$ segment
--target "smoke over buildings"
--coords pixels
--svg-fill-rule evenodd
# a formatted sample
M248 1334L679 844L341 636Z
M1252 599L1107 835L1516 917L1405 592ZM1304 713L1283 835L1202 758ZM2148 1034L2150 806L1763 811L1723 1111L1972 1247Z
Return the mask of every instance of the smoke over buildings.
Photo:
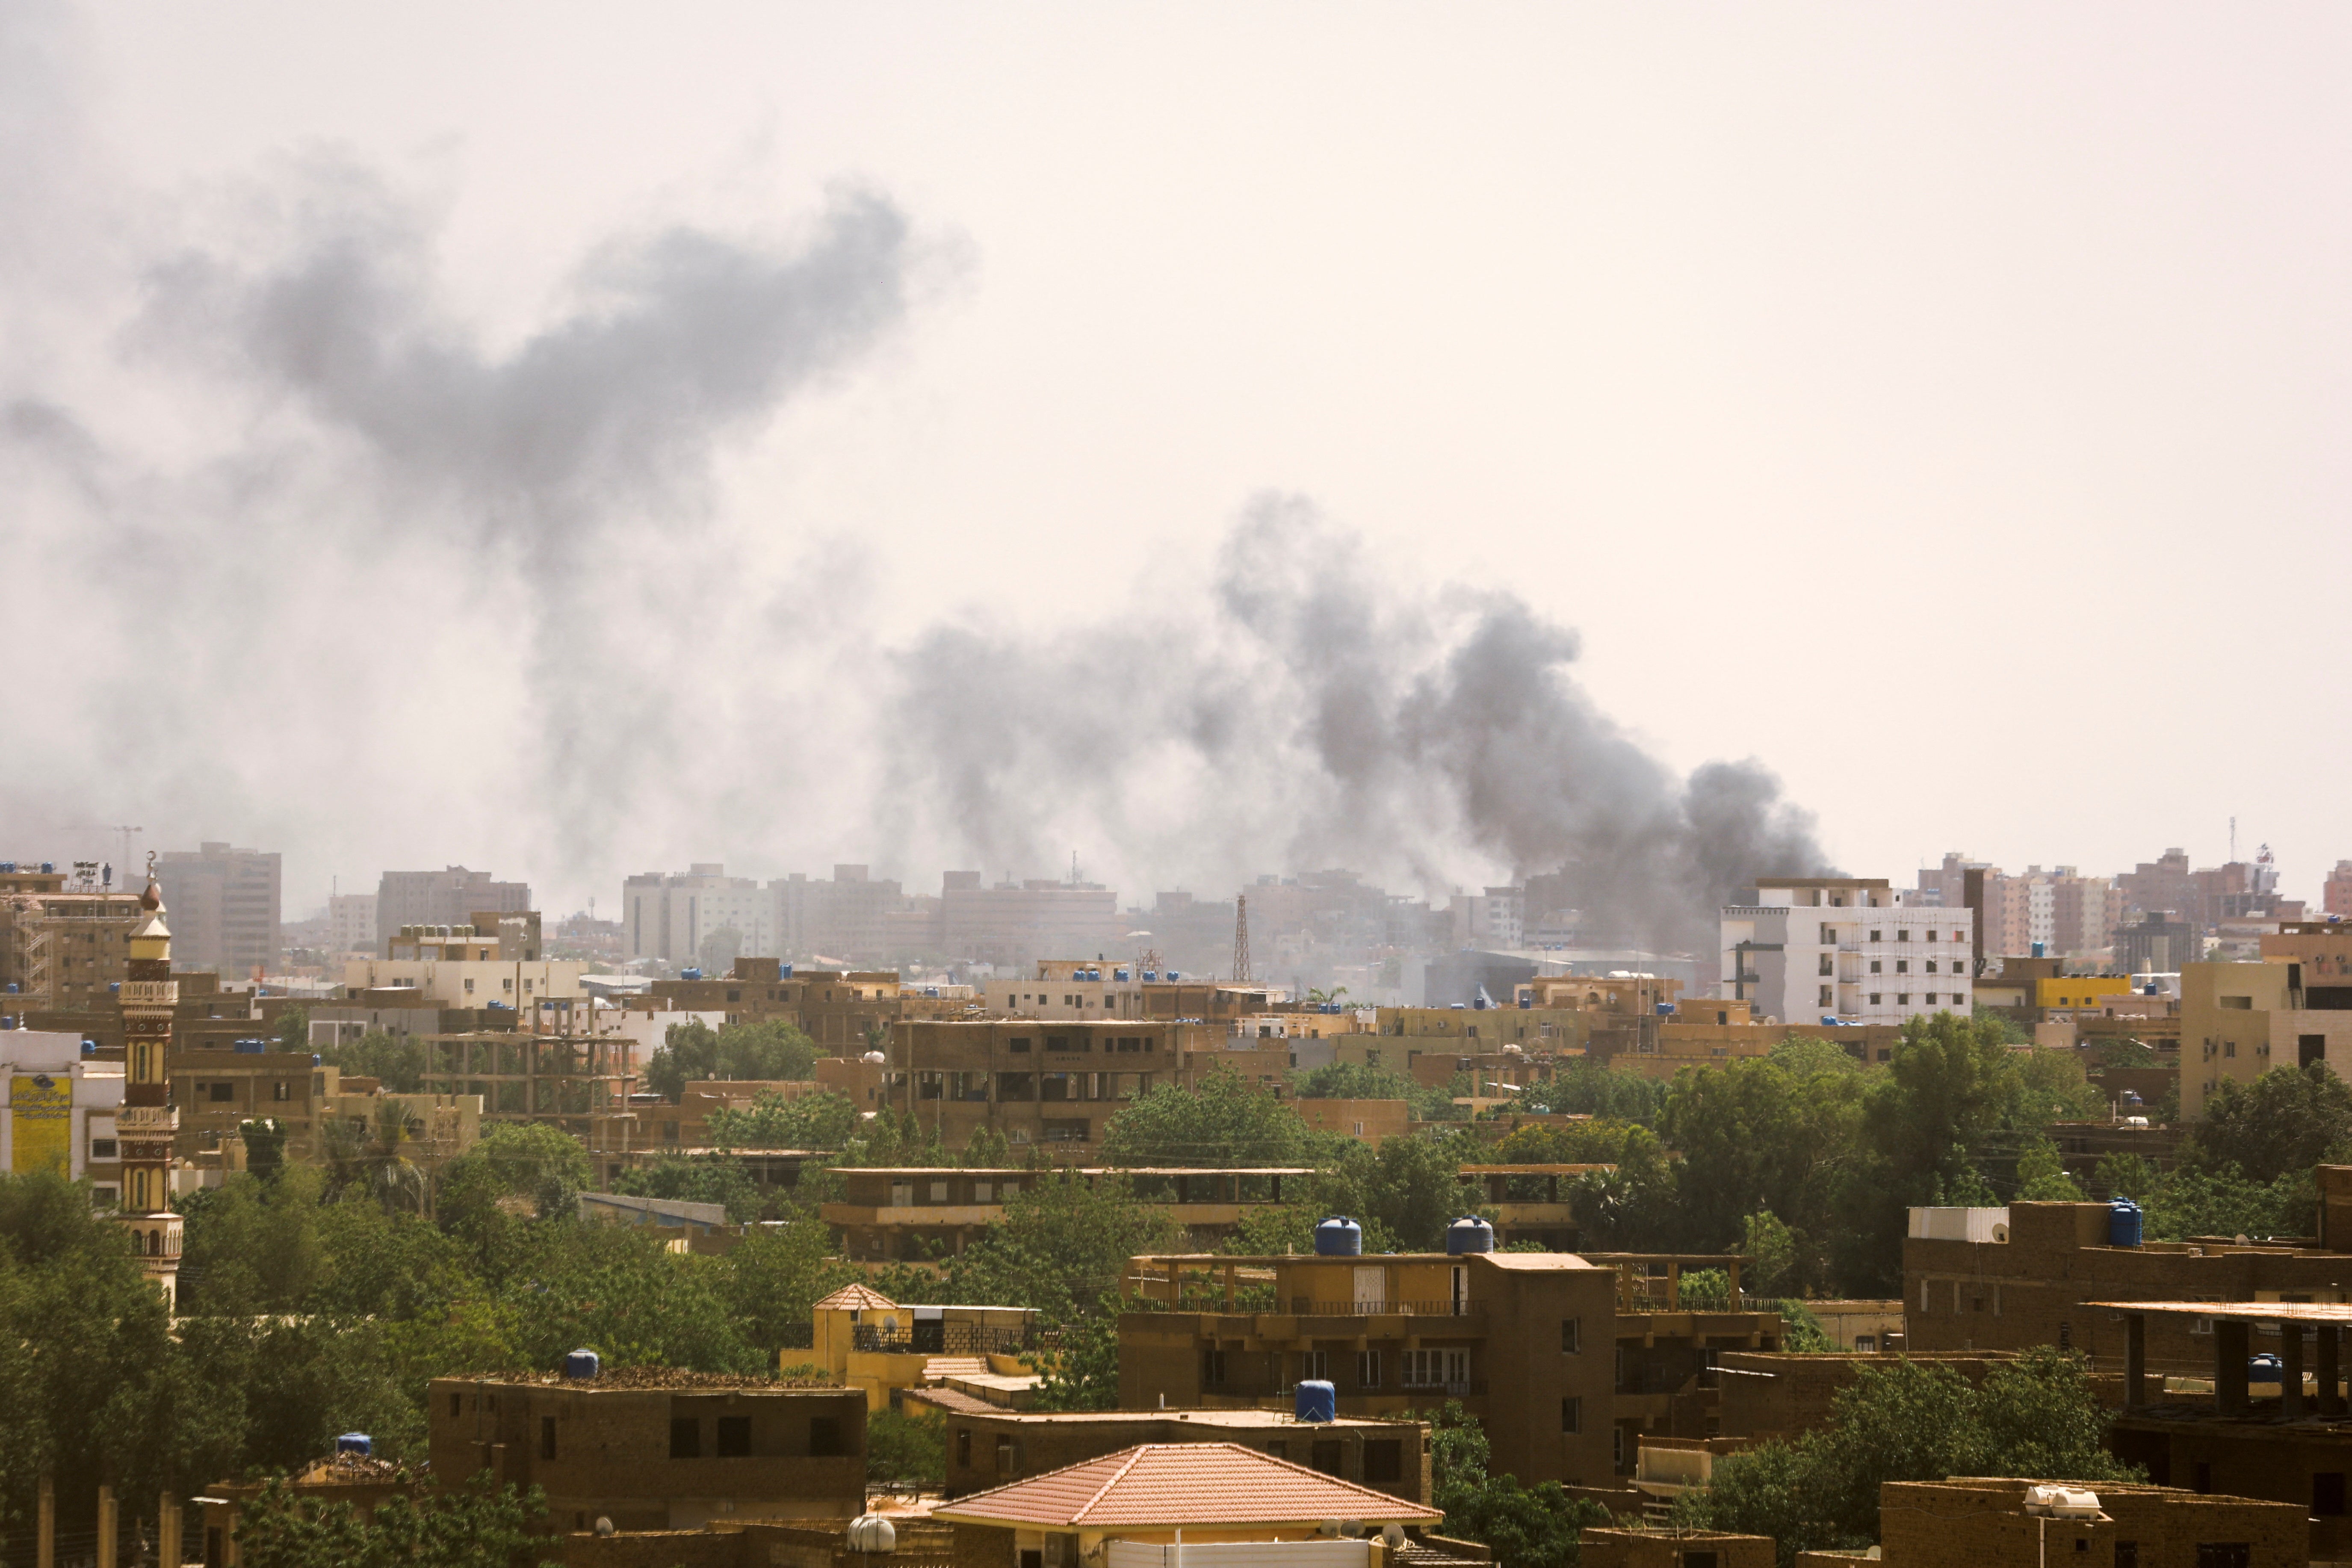
M74 131L71 39L21 16L0 38L0 82L58 114L0 116L0 168L16 169L0 323L0 512L18 578L11 613L23 645L50 650L46 675L16 689L16 742L0 755L0 805L28 852L73 853L54 833L107 819L142 821L153 844L220 837L283 849L299 904L323 894L328 875L465 858L514 867L559 898L615 886L625 870L711 854L778 871L852 853L919 885L943 865L1034 876L1078 851L1132 900L1181 882L1213 891L1261 870L1347 864L1417 891L1558 868L1595 929L1619 940L1690 946L1698 914L1753 870L1817 866L1808 824L1753 763L1675 776L1598 711L1569 677L1578 638L1516 598L1467 585L1402 588L1305 499L1252 500L1223 540L1205 592L1145 583L1039 631L955 618L886 644L859 584L871 553L808 519L745 515L719 478L727 458L915 331L938 280L962 276L961 252L876 190L851 186L757 232L681 222L632 227L590 247L533 321L496 330L469 315L443 275L444 202L342 154L302 153L229 191L158 196L115 176ZM932 602L960 596L944 565Z

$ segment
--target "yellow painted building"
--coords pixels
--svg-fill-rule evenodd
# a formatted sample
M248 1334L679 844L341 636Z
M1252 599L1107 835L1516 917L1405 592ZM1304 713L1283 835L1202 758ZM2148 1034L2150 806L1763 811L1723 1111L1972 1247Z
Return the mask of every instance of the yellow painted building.
M2132 994L2131 977L2122 975L2043 977L2037 982L2036 1003L2041 1009L2099 1008L2108 1005L2113 999Z

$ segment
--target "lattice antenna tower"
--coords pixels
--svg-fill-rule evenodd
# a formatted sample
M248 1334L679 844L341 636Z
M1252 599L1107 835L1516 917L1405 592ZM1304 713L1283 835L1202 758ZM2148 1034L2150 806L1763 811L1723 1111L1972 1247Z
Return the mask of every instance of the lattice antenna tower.
M1237 983L1250 983L1254 979L1252 974L1245 895L1237 895L1236 920L1233 963L1233 978Z

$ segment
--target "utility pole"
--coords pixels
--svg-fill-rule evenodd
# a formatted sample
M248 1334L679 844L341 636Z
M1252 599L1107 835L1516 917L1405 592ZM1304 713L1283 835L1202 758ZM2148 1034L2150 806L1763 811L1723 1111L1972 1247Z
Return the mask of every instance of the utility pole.
M1247 920L1245 895L1237 895L1237 908L1233 964L1233 980L1238 984L1248 984L1253 982Z

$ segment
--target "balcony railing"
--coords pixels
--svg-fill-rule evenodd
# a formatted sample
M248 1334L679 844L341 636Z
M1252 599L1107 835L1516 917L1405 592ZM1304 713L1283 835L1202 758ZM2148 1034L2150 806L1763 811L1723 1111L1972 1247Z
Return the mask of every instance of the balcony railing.
M1291 1304L1291 1315L1327 1317L1364 1317L1399 1315L1466 1318L1485 1316L1483 1304L1464 1300L1391 1300L1317 1301L1295 1297Z
M858 1351L898 1354L976 1355L1016 1355L1050 1347L1052 1334L1031 1326L1017 1327L958 1321L922 1323L887 1332L878 1324L859 1324L853 1326L853 1348Z

